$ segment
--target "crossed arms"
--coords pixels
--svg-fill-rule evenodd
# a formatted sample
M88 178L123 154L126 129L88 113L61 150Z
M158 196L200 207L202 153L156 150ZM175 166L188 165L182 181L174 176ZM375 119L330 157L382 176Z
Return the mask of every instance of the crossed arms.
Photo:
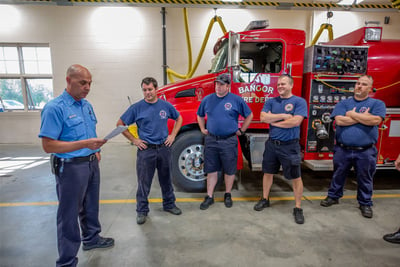
M335 116L336 124L340 126L350 126L355 124L360 123L367 126L375 126L380 124L382 120L382 117L370 114L369 112L369 108L363 113L358 113L354 110L357 108L353 108L352 110L347 111L345 116L341 115L339 115Z
M267 112L262 111L260 115L260 121L269 124L276 127L285 128L291 128L296 127L300 125L304 118L303 116L299 115L293 115L285 113L280 113L276 114L269 112L271 111Z

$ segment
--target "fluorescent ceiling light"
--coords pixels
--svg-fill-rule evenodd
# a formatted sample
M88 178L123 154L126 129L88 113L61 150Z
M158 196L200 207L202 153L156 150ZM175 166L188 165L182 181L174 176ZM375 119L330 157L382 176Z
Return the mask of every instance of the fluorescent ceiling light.
M354 4L359 4L365 0L342 0L338 2L338 5L349 6L350 6Z

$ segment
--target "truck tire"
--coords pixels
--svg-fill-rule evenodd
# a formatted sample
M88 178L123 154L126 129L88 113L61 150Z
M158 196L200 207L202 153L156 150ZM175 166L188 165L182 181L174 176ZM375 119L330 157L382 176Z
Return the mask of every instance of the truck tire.
M187 192L204 192L206 189L206 177L204 173L204 139L202 133L198 130L185 132L178 136L171 148L171 170L172 180L175 186Z

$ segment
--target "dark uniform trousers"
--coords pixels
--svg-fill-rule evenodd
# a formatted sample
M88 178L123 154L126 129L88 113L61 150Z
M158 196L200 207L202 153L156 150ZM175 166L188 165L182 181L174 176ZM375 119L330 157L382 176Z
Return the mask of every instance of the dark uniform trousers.
M88 244L97 243L101 227L98 219L99 209L99 198L100 178L99 165L97 159L89 162L60 162L56 174L56 186L59 203L57 214L57 231L59 258L57 261L57 266L76 266L78 262L77 255L81 242ZM79 218L82 235L82 240L79 227L78 218Z
M137 171L138 187L136 196L137 204L136 213L146 215L149 211L149 207L148 196L150 192L152 182L156 168L162 193L163 203L163 209L170 209L175 207L175 197L170 174L170 159L171 155L170 148L163 145L157 145L154 147L149 146L146 150L137 150L137 158L136 167Z
M328 196L334 199L342 198L343 194L343 188L347 177L351 168L354 167L357 180L357 199L360 205L372 206L373 183L373 179L376 169L376 164L377 150L375 146L370 146L369 148L361 150L355 150L347 149L337 145L335 145L334 158L333 156L334 172L330 187L328 191Z

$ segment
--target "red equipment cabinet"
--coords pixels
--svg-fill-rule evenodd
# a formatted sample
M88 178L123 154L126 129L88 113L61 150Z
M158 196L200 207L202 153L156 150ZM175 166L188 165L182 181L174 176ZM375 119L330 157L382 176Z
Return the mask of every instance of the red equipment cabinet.
M369 96L384 101L387 107L387 114L380 126L377 147L378 151L377 168L394 168L392 163L400 152L400 55L398 48L400 44L400 40L381 40L381 27L364 27L323 45L306 48L305 63L305 72L303 82L303 96L309 104L309 117L302 126L302 136L301 141L304 148L304 164L314 170L328 170L332 169L331 159L333 155L334 135L334 123L322 120L331 113L338 98L353 97L352 89L359 76L363 74L371 75L374 80L374 89ZM318 140L317 135L318 130L316 125L321 127L321 120L326 132L327 138Z
M342 100L353 97L354 85L360 75L364 75L367 70L368 47L364 46L314 45L306 49L305 58L303 86L303 97L307 100L309 114L302 126L301 143L304 149L304 163L310 168L314 170L328 170L333 169L332 162L334 142L335 142L335 123L330 116L336 104Z

